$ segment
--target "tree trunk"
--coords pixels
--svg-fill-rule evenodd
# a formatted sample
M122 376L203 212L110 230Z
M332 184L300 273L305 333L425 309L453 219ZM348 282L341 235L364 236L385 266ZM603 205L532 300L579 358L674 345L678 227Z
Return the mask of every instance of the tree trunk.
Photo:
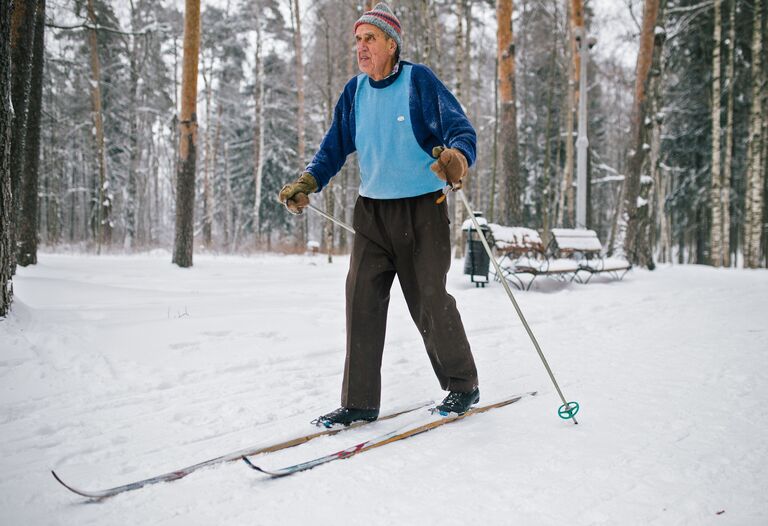
M655 41L654 34L659 11L659 0L645 0L636 69L636 76L632 114L631 149L625 181L623 211L621 216L623 235L619 235L618 239L622 243L625 254L633 263L644 266L652 266L654 262L648 260L644 247L649 245L646 240L640 239L641 235L640 220L642 215L638 213L638 202L641 195L641 172L647 152L650 148L648 141L650 119L647 120L649 105L647 97ZM647 209L647 203L639 203Z
M11 147L12 113L10 96L11 94L11 56L10 52L11 28L11 0L0 0L0 317L4 317L9 312L12 301L12 278L14 267L12 236L14 220L14 209L12 203L10 162Z
M751 73L752 87L752 94L750 117L747 166L748 172L745 202L744 264L747 268L758 268L761 259L760 244L762 233L764 174L762 168L762 120L761 116L762 48L762 0L754 0Z
M711 111L712 133L710 206L711 210L710 253L711 265L718 267L723 266L723 230L721 200L722 185L721 174L721 149L720 142L721 128L720 124L721 108L721 62L720 58L721 38L721 0L714 0L714 21L712 67L712 88Z
M130 85L129 126L130 155L125 208L126 218L126 234L129 248L135 246L137 234L138 175L140 158L140 139L138 110L140 85L139 80L140 76L139 67L139 36L132 34L129 62ZM141 27L140 12L132 0L130 4L131 18L131 26L133 31L140 31Z
M214 59L211 56L211 62L206 70L205 60L203 61L202 76L204 81L205 99L206 106L205 115L205 136L203 174L203 224L202 228L203 244L207 249L211 250L212 240L213 210L213 195L211 180L211 161L213 146L213 135L214 127L211 115L212 83L211 73Z
M300 169L303 170L306 165L305 150L305 103L304 80L304 69L302 47L301 20L298 0L291 0L292 11L294 27L294 42L296 67L295 74L297 94L297 152ZM306 244L308 232L307 223L307 213L301 216L300 224L299 241L303 247Z
M428 65L432 64L432 56L434 36L433 27L433 22L431 18L431 13L430 0L419 0L419 11L420 23L423 30L420 34L421 44L419 47L422 53L421 62Z
M497 7L497 52L499 60L499 87L501 110L500 150L503 194L501 220L505 225L518 225L521 220L520 200L521 184L519 170L519 161L515 99L515 48L513 39L512 16L513 9L512 0L498 0Z
M111 215L111 195L107 178L101 88L101 70L98 47L97 21L94 8L93 0L88 0L87 6L89 22L93 26L89 31L89 42L91 66L91 96L92 116L94 124L94 137L98 171L98 197L96 223L97 250L100 254L102 245L111 243L112 226Z
M491 182L489 196L490 201L488 217L488 221L494 223L496 220L496 211L495 204L497 200L498 189L497 188L498 168L499 146L499 130L500 126L499 105L499 59L498 54L495 61L494 96L494 120L492 150L492 159Z
M31 86L28 105L27 128L25 142L24 176L21 182L21 194L18 229L19 234L17 252L17 261L19 265L25 266L37 263L38 229L38 176L40 161L40 143L44 53L45 0L37 0L34 35L33 58L31 77Z
M181 108L179 127L179 146L177 183L175 235L173 262L181 267L191 267L193 263L195 174L196 160L197 130L196 102L197 96L198 59L200 44L200 0L185 0L184 52L183 57Z
M254 147L254 177L255 189L253 219L254 243L255 248L260 248L261 228L260 215L262 196L264 138L265 120L265 79L264 64L262 54L263 46L261 25L257 19L256 24L256 32L257 36L255 58L255 82L254 89L255 114Z
M465 21L468 22L469 13L467 0L459 0L455 3L457 20L456 35L456 57L455 68L456 84L455 95L458 100L469 99L469 96L465 97L464 90L468 88L466 78L466 73L469 69L468 50L468 43L465 39L466 36L464 27ZM451 226L453 231L454 249L454 257L458 259L463 257L464 248L462 234L462 226L464 219L464 211L458 199L453 199L454 209L454 219ZM464 192L467 194L469 189L465 185Z
M333 69L331 50L331 45L330 24L327 17L323 17L324 26L323 31L325 50L326 81L325 92L326 98L324 106L326 111L325 118L325 128L328 129L332 123L334 106L333 103ZM330 265L333 261L334 245L334 223L330 221L326 220L323 226L323 230L324 244L327 256L327 261ZM324 196L324 204L326 212L331 216L335 216L335 202L334 193L336 184L332 181L323 192Z
M11 212L10 245L12 265L11 269L15 273L18 243L22 186L24 170L26 137L27 131L28 108L31 86L30 80L32 68L36 2L23 2L15 1L12 6L10 37L10 59L11 99L13 111L12 116L10 162L11 190L12 207Z
M565 164L559 202L557 225L570 227L575 225L574 188L573 182L574 158L574 134L575 120L574 115L579 95L578 91L580 71L580 55L576 46L575 33L577 28L584 34L583 0L567 0L569 48L571 60L568 61L568 80L565 112L566 116L565 145Z
M551 226L550 202L551 198L550 190L551 184L550 170L551 164L551 139L553 123L553 99L555 88L555 75L558 42L557 19L557 4L553 0L553 37L552 48L550 56L549 73L550 79L547 96L547 115L545 129L545 141L542 182L541 202L540 206L541 210L543 242L547 243L549 239L549 233Z
M728 41L727 45L728 53L725 82L727 91L726 130L725 154L723 168L721 193L722 235L722 243L723 265L727 267L731 265L731 244L730 197L732 173L733 152L734 112L734 94L735 42L736 38L735 29L735 12L736 0L730 0Z

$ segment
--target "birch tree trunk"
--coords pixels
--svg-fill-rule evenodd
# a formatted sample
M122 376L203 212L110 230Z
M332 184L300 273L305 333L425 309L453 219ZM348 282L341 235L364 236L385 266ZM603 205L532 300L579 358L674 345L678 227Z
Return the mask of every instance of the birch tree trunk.
M263 170L264 162L263 157L264 145L265 111L264 105L265 85L264 66L262 54L263 45L261 24L256 20L256 32L257 38L255 56L255 77L256 81L254 86L255 112L254 151L254 177L255 189L253 218L254 246L258 249L260 245L261 235L260 210L261 210Z
M762 0L754 0L751 73L752 89L748 150L748 174L745 201L746 212L745 216L744 265L749 268L758 268L761 259L760 244L762 233L764 174L762 168L762 131L761 102L762 62L761 58L762 46Z
M498 0L497 7L497 53L499 61L499 88L501 109L500 150L503 194L501 220L505 225L518 225L521 220L520 205L520 187L519 160L515 98L515 47L513 39L512 17L513 9L512 0Z
M711 266L719 267L723 265L723 246L722 242L723 232L721 200L722 196L721 164L721 149L720 142L721 128L720 124L721 104L721 62L720 58L721 38L721 0L714 0L714 21L712 67L712 88L711 111L712 134L710 204L711 212L710 251Z
M633 263L644 266L652 266L653 262L647 258L643 247L650 244L646 240L640 239L641 228L639 223L638 204L647 207L647 203L638 203L641 189L641 173L646 154L650 147L648 143L648 135L650 120L647 121L648 108L647 89L649 84L655 39L654 38L656 23L659 12L659 0L645 0L636 69L636 76L632 114L631 148L627 173L624 183L624 198L621 229L625 235L618 235L619 242L623 241L624 253Z
M0 317L4 317L9 312L12 301L12 277L14 264L12 238L14 219L14 210L12 202L10 164L12 119L11 94L11 0L0 0Z
M730 0L728 41L727 45L728 53L725 83L727 91L726 130L725 153L723 168L721 193L722 235L722 241L723 265L727 267L731 265L731 244L730 197L732 173L733 153L734 109L734 91L735 43L736 39L735 28L735 14L736 0Z
M17 261L20 266L32 265L37 263L38 230L38 178L40 155L40 143L42 99L44 56L45 0L37 0L36 5L32 69L31 74L31 85L29 97L27 123L24 152L25 156L24 165L24 176L21 182L21 193L18 229L19 235L17 253Z
M94 136L98 176L98 202L96 206L96 229L97 253L101 252L102 245L111 243L112 226L111 215L111 195L106 170L106 163L102 104L101 87L101 69L98 51L98 44L97 21L94 8L93 0L88 0L87 8L89 21L93 27L89 31L89 42L91 66L91 98L92 116L94 124Z
M193 263L194 218L195 175L197 135L197 118L196 114L198 61L200 42L200 0L185 0L183 69L182 78L181 109L179 127L179 160L177 177L175 235L173 262L180 267L191 267Z

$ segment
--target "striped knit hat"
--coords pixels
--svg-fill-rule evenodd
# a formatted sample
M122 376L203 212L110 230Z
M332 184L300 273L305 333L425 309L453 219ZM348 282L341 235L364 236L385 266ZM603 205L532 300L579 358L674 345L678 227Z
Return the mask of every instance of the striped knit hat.
M370 24L375 26L382 30L390 37L394 39L399 50L402 46L401 33L401 27L399 19L395 16L391 9L385 3L381 2L376 4L373 10L366 12L359 18L355 24L354 29L356 32L357 27L362 24Z

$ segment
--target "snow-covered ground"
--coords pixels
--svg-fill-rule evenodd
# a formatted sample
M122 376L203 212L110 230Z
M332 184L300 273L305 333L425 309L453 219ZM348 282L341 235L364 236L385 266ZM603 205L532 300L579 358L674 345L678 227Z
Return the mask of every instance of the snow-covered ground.
M238 461L199 471L180 481L143 488L94 504L66 491L49 475L52 468L73 484L90 490L109 487L181 467L234 450L311 430L308 420L337 406L344 356L344 280L348 260L300 256L218 257L197 255L193 269L171 266L169 255L95 256L42 254L39 265L17 271L13 315L0 322L0 523L4 525L66 524L73 525L438 524L442 525L663 524L768 525L768 272L681 266L631 272L621 283L597 278L587 286L542 281L536 290L516 295L567 397L582 403L578 427L557 417L558 397L499 283L481 290L471 285L456 261L448 286L457 299L478 364L483 402L534 389L540 395L423 435L291 477L271 480ZM383 370L383 410L442 396L396 283L393 292ZM265 467L280 467L341 449L398 424L382 421L370 427L322 439L256 460Z

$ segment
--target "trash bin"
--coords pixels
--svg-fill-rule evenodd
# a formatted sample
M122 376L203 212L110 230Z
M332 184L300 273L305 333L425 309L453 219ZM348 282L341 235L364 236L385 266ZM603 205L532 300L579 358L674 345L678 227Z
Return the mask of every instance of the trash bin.
M483 235L487 241L490 230L487 224L487 220L483 217L482 213L475 211L474 215L480 225L481 232L478 233L471 219L466 220L462 226L462 230L467 232L467 243L464 264L464 274L469 275L472 283L477 287L484 287L488 280L490 260L479 236Z

